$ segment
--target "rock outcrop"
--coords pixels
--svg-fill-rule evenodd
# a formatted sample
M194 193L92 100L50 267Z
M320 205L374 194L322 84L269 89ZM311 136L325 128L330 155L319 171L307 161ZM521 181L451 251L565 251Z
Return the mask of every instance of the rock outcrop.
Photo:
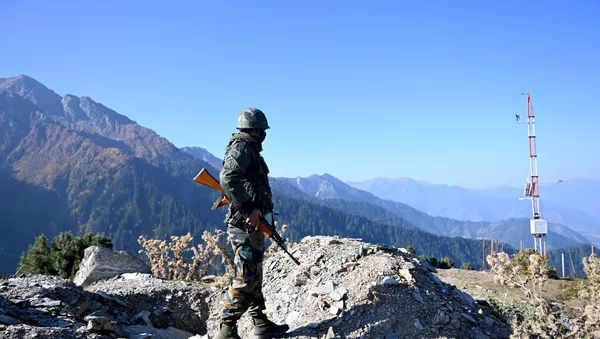
M291 329L286 338L468 338L480 339L509 337L511 329L486 302L476 300L468 294L438 278L434 268L421 262L403 249L363 242L359 239L317 236L304 238L292 253L303 263L298 267L280 250L264 262L264 279L263 290L267 303L267 315L275 322L289 324ZM62 278L37 275L0 281L0 338L144 338L207 339L215 336L226 290L194 283L161 280L144 273L127 273L90 284L84 289ZM252 326L248 316L243 316L239 324L241 338L252 338Z
M442 282L434 273L435 269L423 265L405 250L381 245L369 244L357 239L318 236L304 238L294 254L301 262L302 266L297 266L283 254L279 252L264 263L264 277L263 292L267 301L267 314L274 322L290 324L288 337L299 338L492 338L508 338L510 327L492 314L492 310L477 303L472 297L453 286ZM211 297L211 315L208 324L210 336L217 332L219 315L225 294L219 293ZM252 337L251 321L245 315L239 322L241 338Z
M79 269L74 279L75 284L85 287L94 282L114 277L124 273L151 273L151 269L146 262L139 258L134 257L132 254L126 251L114 251L110 249L93 246L86 248L84 253L84 257L80 264Z
M206 321L208 317L208 309L204 299L210 293L205 288L195 285L159 280L145 274L126 274L125 277L116 278L91 287L94 292L86 291L67 280L57 277L37 275L0 281L0 338L56 338L60 339L83 338L166 338L185 339L206 334Z

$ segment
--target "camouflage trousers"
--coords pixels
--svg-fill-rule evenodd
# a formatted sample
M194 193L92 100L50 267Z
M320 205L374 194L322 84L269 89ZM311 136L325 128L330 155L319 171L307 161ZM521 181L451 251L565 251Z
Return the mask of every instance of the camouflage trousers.
M265 301L262 292L262 284L263 278L262 261L264 256L265 238L264 234L259 231L249 234L237 228L230 226L228 229L228 238L234 252L234 276L225 298L225 306L222 313L221 319L221 323L231 323L236 322L247 310L250 316L258 316L265 308Z

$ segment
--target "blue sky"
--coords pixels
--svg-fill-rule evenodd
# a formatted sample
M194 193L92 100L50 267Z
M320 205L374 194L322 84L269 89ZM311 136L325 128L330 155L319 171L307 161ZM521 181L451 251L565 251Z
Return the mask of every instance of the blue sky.
M600 1L179 1L175 4L153 1L43 1L33 2L10 0L0 2L0 18L3 28L0 78L26 73L60 94L86 95L170 139L177 146L203 146L220 158L239 114L246 106L263 108L272 127L265 142L264 155L274 176L292 176L329 173L343 180L364 180L376 177L402 177L474 188L501 185L520 186L529 174L526 126L515 124L514 113L526 114L526 91L532 92L537 121L540 180L568 179L578 177L600 179L600 102Z

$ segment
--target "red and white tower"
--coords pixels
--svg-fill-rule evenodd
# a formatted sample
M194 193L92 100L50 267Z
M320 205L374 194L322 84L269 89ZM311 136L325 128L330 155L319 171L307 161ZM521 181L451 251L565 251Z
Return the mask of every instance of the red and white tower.
M548 232L547 221L541 218L540 202L538 169L535 126L535 117L530 93L527 93L527 100L528 110L527 119L530 166L530 174L525 185L525 196L532 200L532 211L533 217L530 223L530 229L534 239L534 244L535 250L541 252L544 256L546 253L545 238Z

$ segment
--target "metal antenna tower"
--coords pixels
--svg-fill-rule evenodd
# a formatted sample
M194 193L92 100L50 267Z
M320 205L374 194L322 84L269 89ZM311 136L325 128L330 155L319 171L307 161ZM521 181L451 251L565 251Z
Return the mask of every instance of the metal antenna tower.
M529 93L521 93L527 95L527 111L528 139L529 148L530 170L530 174L525 185L525 190L524 194L527 199L531 199L532 203L532 211L533 217L530 222L530 230L534 240L534 246L535 250L540 252L542 255L546 255L546 237L548 230L547 221L541 218L539 186L539 181L537 155L536 143L535 122L535 117L531 99L531 94ZM518 122L520 116L516 115Z

